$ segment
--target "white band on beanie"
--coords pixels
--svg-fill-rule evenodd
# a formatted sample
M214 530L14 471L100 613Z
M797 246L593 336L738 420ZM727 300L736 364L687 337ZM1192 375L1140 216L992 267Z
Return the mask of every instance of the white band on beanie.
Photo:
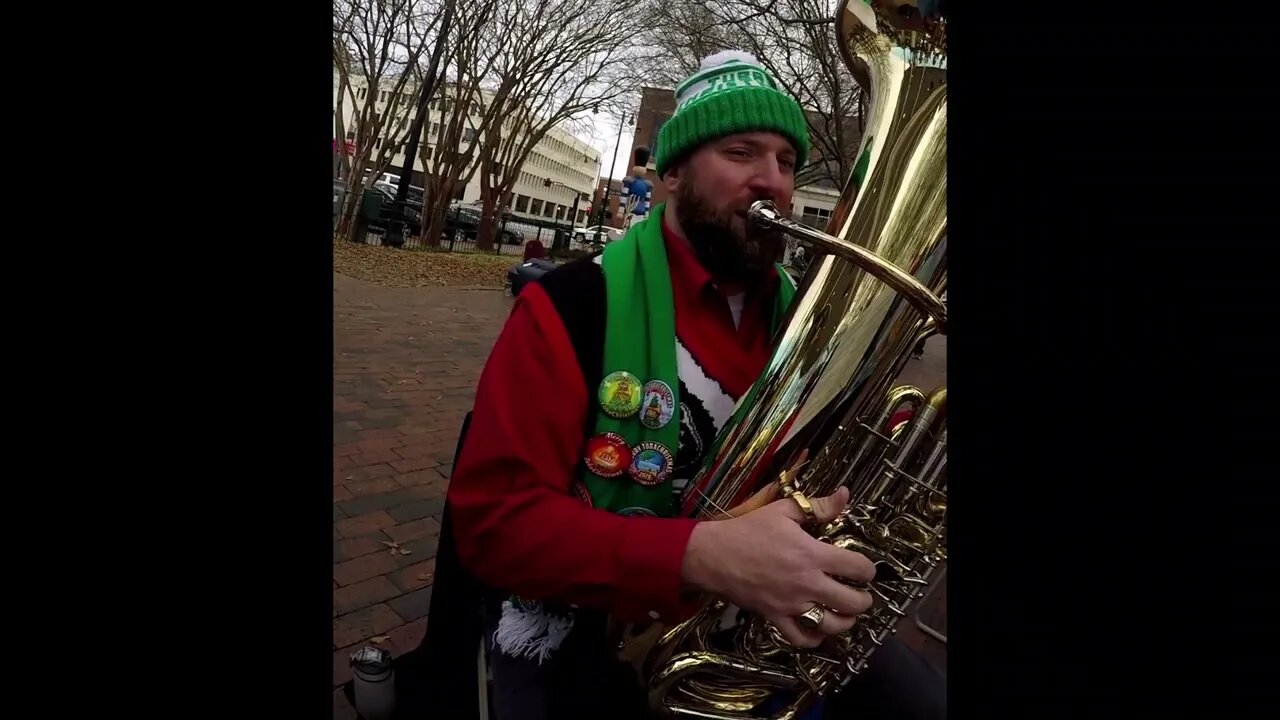
M699 70L679 85L675 92L678 112L696 99L721 90L737 87L766 87L777 90L779 86L753 55L737 50L726 50L708 56L701 61Z

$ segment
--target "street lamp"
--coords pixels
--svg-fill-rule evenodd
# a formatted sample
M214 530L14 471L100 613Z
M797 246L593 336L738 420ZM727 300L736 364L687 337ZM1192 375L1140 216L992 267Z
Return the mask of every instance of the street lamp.
M568 220L572 237L572 232L576 227L576 218L577 206L582 194L578 190L567 184L559 181L555 181L550 178L543 178L543 185L548 188L555 187L559 187L573 192L574 198L572 207ZM553 250L565 249L559 245L558 239L553 244Z
M616 158L620 144L621 136L623 128L630 125L632 121L632 114L628 112L622 124L620 124L614 150L613 159L606 174L606 182L604 191L602 196L601 205L598 215L597 229L595 234L594 241L596 245L600 244L601 227L603 223L609 200L612 181L611 177L613 168L616 164Z

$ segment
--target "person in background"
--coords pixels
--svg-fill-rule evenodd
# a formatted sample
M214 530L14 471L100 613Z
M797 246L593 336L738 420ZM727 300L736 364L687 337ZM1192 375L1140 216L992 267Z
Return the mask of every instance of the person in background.
M634 164L629 175L623 180L621 190L624 219L623 228L628 229L634 220L643 218L648 213L652 195L652 184L647 178L647 165L650 155L648 148L638 147L633 156Z

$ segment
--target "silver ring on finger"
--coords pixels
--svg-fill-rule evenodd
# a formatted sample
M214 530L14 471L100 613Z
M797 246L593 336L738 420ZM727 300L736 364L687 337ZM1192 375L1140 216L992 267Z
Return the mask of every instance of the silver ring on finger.
M797 618L797 622L803 627L809 630L817 630L820 626L825 616L825 610L821 604L816 604Z

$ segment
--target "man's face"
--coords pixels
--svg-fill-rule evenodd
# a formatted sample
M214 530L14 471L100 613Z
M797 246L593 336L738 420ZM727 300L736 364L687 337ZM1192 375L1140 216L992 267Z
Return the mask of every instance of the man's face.
M774 202L784 214L789 214L794 186L795 149L783 136L769 132L754 132L728 136L704 145L667 173L663 180L673 200L672 206L681 228L706 270L723 282L750 284L756 281L781 257L784 242L781 233L766 231L748 223L745 213L755 201L768 199Z

